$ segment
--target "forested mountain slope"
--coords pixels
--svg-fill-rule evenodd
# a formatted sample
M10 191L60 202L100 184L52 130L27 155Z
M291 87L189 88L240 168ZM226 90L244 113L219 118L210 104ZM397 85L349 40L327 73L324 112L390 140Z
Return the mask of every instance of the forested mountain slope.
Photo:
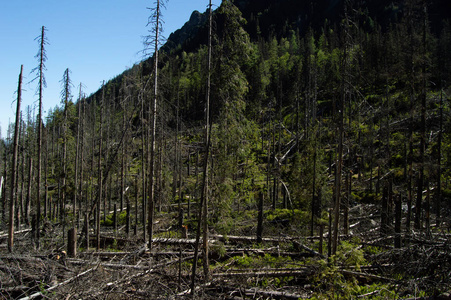
M85 240L94 228L96 239L97 251L112 238L99 235L114 228L116 248L119 242L132 249L118 263L125 265L144 255L151 271L114 281L121 291L136 291L135 280L155 276L174 290L187 290L191 267L195 276L197 260L184 264L180 253L178 283L174 274L153 273L153 259L162 252L173 254L180 250L198 258L197 248L202 250L203 275L190 277L193 283L200 277L211 283L198 287L204 297L251 294L250 287L258 287L253 295L293 298L364 297L386 298L426 296L436 296L449 291L451 180L450 134L451 32L449 0L362 1L226 0L213 12L211 44L209 48L209 14L194 12L183 28L173 33L160 49L157 64L154 55L104 85L99 91L87 98L81 95L76 103L67 101L45 121L42 200L42 219L51 224L79 228ZM31 220L27 184L33 185L35 123L23 124L18 193L23 196L16 217L30 226ZM208 254L209 241L199 247L201 233L211 233L212 253ZM114 207L124 212L114 221ZM174 243L181 247L168 250L165 243ZM158 288L152 286L146 295L155 295ZM147 250L136 245L150 240ZM176 295L172 290L164 295Z

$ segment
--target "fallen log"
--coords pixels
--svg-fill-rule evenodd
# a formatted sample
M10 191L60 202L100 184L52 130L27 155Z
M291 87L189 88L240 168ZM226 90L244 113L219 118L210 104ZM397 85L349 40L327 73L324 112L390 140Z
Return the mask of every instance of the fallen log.
M309 271L312 269L304 267L302 268L258 268L238 269L230 269L225 273L235 273L248 272L252 273L257 272L269 272L267 273L274 272L281 272L300 271Z
M289 270L277 271L273 270L265 271L257 271L249 272L243 271L239 272L221 273L212 274L212 277L217 278L241 276L250 277L278 277L301 276L310 276L314 274L313 270L307 269L292 269L294 270Z
M293 241L293 244L298 247L306 251L312 255L313 256L317 256L324 259L327 258L322 254L296 241Z
M101 266L105 268L120 269L129 269L142 270L146 270L150 268L150 266L129 265L125 264L115 263L108 263L96 262L86 261L74 259L67 259L67 262L74 265L90 265Z
M83 252L79 254L79 257L91 256L95 256L102 257L102 256L107 257L112 257L129 255L133 253L134 252Z
M301 299L305 298L305 295L303 295L291 293L284 291L267 291L255 288L251 289L247 289L243 292L247 295L245 296L250 296L255 298L256 294L264 297L268 297L271 299Z
M94 270L95 270L95 268L91 268L79 274L53 286L49 288L42 291L37 292L29 296L21 298L20 300L28 300L33 299L37 297L41 297L41 296L45 298L44 294L46 294L51 291L76 279L89 273Z
M387 282L396 282L396 280L389 278L381 276L371 274L360 272L353 271L347 270L340 270L339 272L343 274L344 275L348 275L358 277L362 277L375 280Z
M270 251L259 249L245 249L243 250L228 251L222 256L227 257L239 256L250 255L254 255L263 256L267 254L268 254L275 257L283 257L300 258L313 256L309 253L302 252L298 252L275 251L274 250Z
M110 282L106 284L106 288L110 287L113 289L112 290L118 287L122 284L129 282L130 282L134 279L140 277L150 274L160 268L163 267L180 262L180 259L177 258L168 262L157 264L149 268L145 271L137 274L117 280L113 282ZM194 257L195 256L190 256L182 259L182 261L189 260L193 259Z
M230 242L228 241L237 242L256 243L257 239L256 237L244 236L238 236L222 235L212 234L211 233L210 238L223 242ZM262 238L262 242L277 243L291 241L297 239L297 238L287 236L285 237L270 237Z
M135 255L135 252L84 252L79 255L79 257L89 256L102 257L110 257L108 258L115 257L120 257L128 255ZM163 251L153 252L145 251L141 253L136 253L136 256L177 256L179 255L179 251ZM191 254L192 256L193 252L191 251L189 252L183 252L184 255Z
M140 257L146 252L147 248L147 244L145 242L143 245L133 252L126 256L122 259L121 258L121 263L124 263L128 261L132 261L135 262L138 257Z
M174 296L169 297L169 299L173 300L177 299L181 299L180 298L188 295L192 293L192 290L190 289L188 289L181 292L180 292ZM212 285L212 282L207 282L207 283L197 286L194 289L194 291L197 291L203 288L204 288L208 287Z
M364 294L358 295L357 298L365 298L369 296L371 296L377 294L381 292L381 290L378 290Z
M296 238L292 237L284 237L282 238L262 238L263 243L264 242L276 242L276 243L286 241L292 242L294 245L306 251L313 256L318 256L322 258L325 258L325 256L314 250L304 245L297 241L296 242ZM230 241L241 242L245 241L246 242L256 242L256 237L236 236L211 235L211 237L218 239L220 241Z
M14 235L18 235L19 234L31 232L31 229L25 229L17 231L16 232L15 230ZM0 242L3 239L8 237L8 234L1 234L0 237Z
M152 238L152 243L171 244L180 244L195 245L196 239L180 238L154 238L153 240ZM210 238L209 243L213 243L218 242L215 240ZM202 244L202 239L201 239L199 244Z

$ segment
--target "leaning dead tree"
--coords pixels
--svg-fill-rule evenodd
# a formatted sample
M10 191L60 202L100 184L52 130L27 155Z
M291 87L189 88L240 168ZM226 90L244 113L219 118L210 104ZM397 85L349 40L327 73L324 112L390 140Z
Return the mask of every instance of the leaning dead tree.
M21 65L21 68L18 83L17 103L16 114L15 126L13 148L13 155L11 169L11 175L10 198L9 222L8 233L8 251L11 252L13 251L14 237L14 219L15 205L15 201L16 181L15 183L17 165L18 151L19 130L20 126L20 109L21 99L22 81L23 65Z

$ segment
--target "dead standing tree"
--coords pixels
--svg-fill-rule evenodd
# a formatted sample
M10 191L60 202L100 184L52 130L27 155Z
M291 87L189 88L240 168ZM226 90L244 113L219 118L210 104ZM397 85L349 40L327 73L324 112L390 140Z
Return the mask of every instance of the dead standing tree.
M14 237L14 219L15 201L16 181L15 183L16 175L18 151L19 130L20 122L20 110L21 98L22 82L23 64L21 67L18 84L18 91L17 102L16 115L15 130L14 134L13 151L13 155L11 169L12 169L11 174L10 198L10 202L8 234L8 251L11 252L13 251Z
M102 193L104 181L102 181L102 153L103 131L103 115L105 91L105 86L103 81L102 88L102 96L100 106L99 132L99 146L98 150L99 154L98 163L98 196L96 202L96 217L95 215L96 221L96 250L100 252L100 216L101 204L103 197ZM107 179L107 176L103 177Z
M209 264L208 257L209 253L208 248L208 218L207 220L208 212L208 167L210 144L210 102L211 80L211 71L212 25L212 5L211 0L209 2L209 30L208 37L207 80L207 85L205 115L205 154L203 179L199 209L198 225L197 228L195 250L193 261L191 284L191 293L194 294L195 288L195 278L197 266L198 250L198 246L200 241L201 225L203 229L203 265L205 281L209 281Z
M46 69L45 64L47 57L45 49L45 45L48 44L45 34L46 30L44 26L42 26L41 31L41 35L36 38L40 46L38 54L36 56L39 61L39 65L31 71L32 73L36 73L36 77L32 81L39 79L38 90L38 100L39 104L38 113L38 122L37 126L38 130L37 137L37 170L36 187L37 191L36 196L36 223L34 228L36 229L34 233L35 243L36 247L39 248L39 243L40 235L39 237L40 220L41 212L40 201L41 189L42 149L42 108L43 88L46 87L46 83L45 78L43 73Z
M76 143L75 164L74 188L73 203L73 217L77 219L77 225L79 222L79 213L77 216L77 204L79 206L78 213L80 210L80 203L76 201L81 198L79 196L81 189L78 185L78 176L80 161L79 157L80 149L80 138L81 116L81 108L84 96L82 90L82 85L80 82L79 87L78 110L77 133ZM75 228L75 223L73 225Z
M67 174L67 154L68 132L68 106L71 99L71 88L72 84L70 78L70 70L67 68L64 73L61 81L62 89L61 93L62 101L63 106L64 104L63 113L63 124L62 128L63 136L62 171L63 172L62 177L62 182L63 192L62 194L63 208L65 204L67 189L66 184Z
M149 34L144 40L145 52L153 47L154 55L154 92L152 106L152 119L151 136L150 159L149 166L150 164L149 177L150 181L149 186L149 202L147 207L148 221L148 235L149 237L148 246L150 250L152 248L154 204L155 200L155 156L156 128L157 110L158 88L158 49L160 44L162 28L162 9L165 8L165 4L168 0L156 0L154 8L150 8L151 14L148 19L147 27L150 27Z

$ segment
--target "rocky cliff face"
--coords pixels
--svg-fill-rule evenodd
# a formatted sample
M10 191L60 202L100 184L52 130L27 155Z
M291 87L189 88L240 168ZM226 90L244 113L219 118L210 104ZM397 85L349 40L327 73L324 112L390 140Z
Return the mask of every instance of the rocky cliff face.
M186 42L191 40L197 36L199 32L205 24L207 19L207 13L201 13L198 11L194 11L191 15L190 19L179 29L172 33L170 35L166 44L162 48L163 51L167 51L178 47L179 45L182 46L186 44Z

